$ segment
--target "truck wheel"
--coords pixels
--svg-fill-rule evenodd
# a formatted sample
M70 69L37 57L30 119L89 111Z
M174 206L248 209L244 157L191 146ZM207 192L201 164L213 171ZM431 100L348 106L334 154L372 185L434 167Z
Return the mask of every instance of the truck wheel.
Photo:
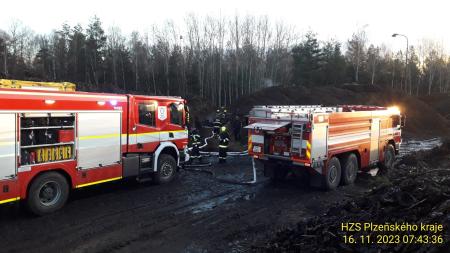
M343 165L341 178L341 182L344 186L345 185L353 184L356 179L358 170L359 170L357 156L353 153L351 153L345 157L343 161Z
M176 161L171 155L165 154L160 154L158 160L158 165L157 170L153 176L153 181L157 184L167 183L173 180L176 175L177 165Z
M60 209L64 206L68 199L69 193L69 188L68 183L65 177L59 173L55 172L48 172L43 174L42 174L33 180L28 192L27 205L30 211L35 214L40 216L48 214L56 211Z
M384 160L381 164L382 169L386 169L388 170L393 168L393 166L395 159L395 150L392 144L388 144L386 147L384 154Z
M341 166L338 158L334 157L328 161L327 166L326 174L324 175L323 176L325 181L324 184L326 190L332 190L336 189L340 182L341 178Z

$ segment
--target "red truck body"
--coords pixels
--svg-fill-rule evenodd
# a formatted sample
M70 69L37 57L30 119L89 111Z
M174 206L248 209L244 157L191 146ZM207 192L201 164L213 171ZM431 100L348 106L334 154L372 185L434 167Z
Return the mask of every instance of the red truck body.
M185 100L177 97L142 96L79 92L68 92L32 90L0 89L0 164L0 204L28 198L30 185L37 176L50 171L55 171L65 176L72 189L120 179L124 177L140 177L143 170L157 172L158 156L163 153L172 156L178 163L181 154L188 144L188 135L185 125Z
M327 176L330 160L334 158L339 159L341 169L339 173L344 173L346 160L352 153L356 158L352 157L352 161L357 160L357 169L364 169L384 162L387 148L390 156L393 151L397 155L401 141L401 134L402 118L398 109L372 106L348 106L325 107L319 106L255 106L250 112L248 129L249 135L248 152L252 156L274 170L280 170L287 165L293 170L306 169L312 175ZM276 164L279 166L269 166Z

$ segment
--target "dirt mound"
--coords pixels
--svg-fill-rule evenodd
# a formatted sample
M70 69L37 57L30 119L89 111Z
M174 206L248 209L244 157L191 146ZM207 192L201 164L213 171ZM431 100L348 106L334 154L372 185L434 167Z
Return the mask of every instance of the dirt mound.
M429 105L441 114L444 118L449 119L450 119L450 94L433 94L435 95L419 97L421 98L420 99Z
M408 252L442 252L450 246L450 234L449 230L450 222L450 171L449 167L450 161L450 142L446 141L441 147L429 151L416 153L405 157L397 164L396 169L390 171L388 176L379 177L377 185L364 195L344 203L333 206L323 216L307 219L297 224L296 228L282 231L277 233L275 238L263 246L254 247L255 251L282 252ZM438 233L420 231L406 232L369 232L365 231L355 232L343 232L341 226L349 222L370 222L374 224L407 224L436 224L443 225L443 231ZM400 235L400 243L374 243L375 239L380 235ZM344 236L353 235L359 242L352 244L344 243ZM433 243L427 240L434 235L442 238L441 243ZM360 239L362 235L372 237L372 243L362 243ZM415 243L402 243L411 235L415 235ZM426 243L423 234L427 235ZM422 235L420 242L416 240Z
M300 104L305 105L320 105L357 104L388 106L396 105L406 114L407 120L405 130L406 134L418 138L419 137L441 136L449 134L449 122L430 106L421 100L395 91L384 89L378 86L358 85L342 85L337 87L318 87L308 88L300 86L298 87L273 87L261 90L251 95L241 99L231 107L242 113L246 113L255 105L268 105L272 104L281 105L287 105L291 104L296 105Z

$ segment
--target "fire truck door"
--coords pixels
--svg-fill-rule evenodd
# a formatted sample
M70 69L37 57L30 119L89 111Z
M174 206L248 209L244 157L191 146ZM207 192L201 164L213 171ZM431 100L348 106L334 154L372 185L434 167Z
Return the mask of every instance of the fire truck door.
M370 151L370 162L377 162L379 159L379 146L380 126L380 119L372 119L371 126L371 132Z
M135 136L136 152L150 152L154 151L160 140L160 130L157 124L157 112L159 118L160 116L159 107L157 101L145 100L138 100L136 109L138 117L137 116L136 132Z
M0 170L0 180L6 179L10 179L16 175L16 144L16 114L11 113L5 114L1 113L0 116Z

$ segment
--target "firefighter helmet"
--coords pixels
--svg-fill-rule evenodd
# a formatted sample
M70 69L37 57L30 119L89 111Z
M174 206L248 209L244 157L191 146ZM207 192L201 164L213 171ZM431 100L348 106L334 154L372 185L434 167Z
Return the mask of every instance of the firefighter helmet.
M220 129L221 132L225 132L226 131L226 127L224 126L223 125Z

